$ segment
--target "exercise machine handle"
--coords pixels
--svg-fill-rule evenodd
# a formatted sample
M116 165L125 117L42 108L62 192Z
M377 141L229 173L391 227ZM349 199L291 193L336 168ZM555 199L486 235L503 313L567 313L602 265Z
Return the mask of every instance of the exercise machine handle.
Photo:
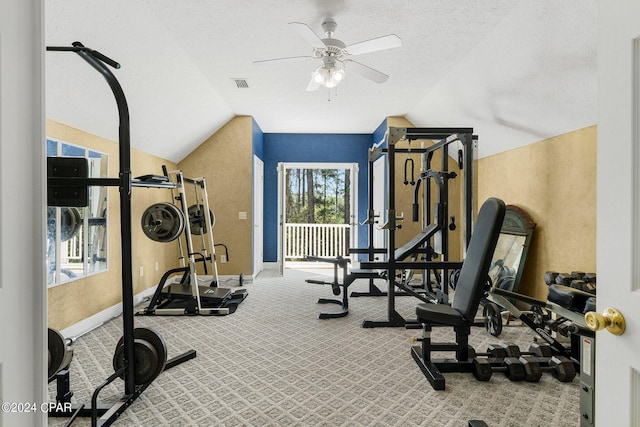
M65 46L55 46L46 48L47 51L66 51L81 52L85 52L104 63L118 70L121 67L119 63L110 58L103 54L95 50L85 47L81 42L77 41L73 42L71 47Z

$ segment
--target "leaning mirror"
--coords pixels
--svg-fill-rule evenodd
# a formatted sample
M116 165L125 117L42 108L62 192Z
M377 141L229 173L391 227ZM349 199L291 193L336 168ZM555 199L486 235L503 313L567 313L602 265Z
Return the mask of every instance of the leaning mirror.
M517 292L522 275L533 232L536 226L527 213L522 209L513 205L507 205L505 216L496 248L493 258L489 274L494 286L510 291Z
M46 256L47 286L53 286L107 270L107 187L89 187L88 205L84 207L58 207L48 206L47 211L47 241ZM88 177L93 178L106 178L108 170L108 155L94 150L68 143L47 138L47 157L82 157L87 159L88 167Z

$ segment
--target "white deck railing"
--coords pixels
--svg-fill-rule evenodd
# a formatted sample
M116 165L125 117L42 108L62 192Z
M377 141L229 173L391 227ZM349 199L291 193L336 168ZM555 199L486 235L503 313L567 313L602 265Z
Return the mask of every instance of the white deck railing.
M348 256L349 240L349 229L351 227L347 224L311 224L287 223L285 226L285 260L291 260L302 259L307 255L321 257L335 257L339 255L344 256Z

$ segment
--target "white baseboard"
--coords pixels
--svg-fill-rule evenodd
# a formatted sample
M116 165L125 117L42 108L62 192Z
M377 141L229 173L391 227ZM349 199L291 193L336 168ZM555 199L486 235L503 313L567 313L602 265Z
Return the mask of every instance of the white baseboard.
M85 319L60 331L65 338L75 339L98 327L122 313L122 304L119 303ZM156 288L157 287L151 287L139 293L134 296L134 306L139 304L146 298L152 296Z
M122 306L120 303L110 307L60 331L65 338L75 339L98 327L122 313ZM219 286L225 287L225 283L232 285L238 285L239 279L239 275L219 275ZM157 287L154 286L139 293L134 296L134 306L140 304L144 299L152 296ZM253 282L253 275L243 275L243 284L245 284Z

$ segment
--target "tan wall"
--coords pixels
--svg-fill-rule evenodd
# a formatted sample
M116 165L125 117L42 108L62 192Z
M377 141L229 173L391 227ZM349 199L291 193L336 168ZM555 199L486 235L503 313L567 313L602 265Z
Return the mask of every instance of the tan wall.
M596 126L592 126L482 159L478 160L478 203L482 203L486 198L493 196L501 198L508 204L514 204L527 211L536 225L520 288L520 292L545 300L547 291L543 279L545 271L552 270L562 272L580 271L595 272L596 260Z
M225 263L218 262L218 272L223 275L237 275L241 273L248 274L252 273L252 240L253 236L252 201L252 116L237 116L231 120L178 164L185 177L192 178L205 177L210 208L215 216L214 237L215 243L225 243L229 250L229 262ZM246 212L246 219L239 219L239 212ZM219 255L224 253L220 247L216 251L220 262Z
M48 293L48 323L51 328L63 329L121 302L121 269L119 211L119 193L117 187L110 187L108 193L108 271L49 288ZM134 188L132 194L132 241L134 294L142 291L158 283L160 277L165 271L178 265L177 243L160 243L152 241L144 236L140 226L141 213L150 205L160 201L171 201L166 190ZM47 120L47 137L86 147L109 154L109 177L118 177L118 144L54 121ZM132 149L131 160L132 175L136 176L150 173L161 174L161 165L165 164L172 169L176 164ZM139 266L144 267L144 275L139 277ZM159 272L154 272L155 262L159 263Z
M414 187L410 185L403 185L405 160L410 156L405 153L397 153L395 162L396 172L395 176L396 184L396 209L398 213L404 213L404 220L400 229L396 233L396 246L401 246L417 234L422 228L422 218L424 203L423 197L424 181L421 185L419 199L420 203L419 222L412 222L412 207L414 191ZM449 260L458 261L462 259L462 214L463 210L461 199L463 176L463 172L458 170L457 161L449 157L448 169L459 174L456 178L449 181L448 206L449 216L455 215L457 227L455 231L449 231ZM387 127L415 127L412 123L403 117L387 117ZM431 165L432 169L440 171L442 150L438 150L434 155ZM419 176L421 165L421 154L411 154L414 163L415 177ZM433 221L433 207L437 199L437 191L436 186L431 179L431 197L430 205ZM418 149L423 142L425 147L429 147L435 141L411 141L411 148ZM402 141L397 144L397 148L409 148L408 142Z

